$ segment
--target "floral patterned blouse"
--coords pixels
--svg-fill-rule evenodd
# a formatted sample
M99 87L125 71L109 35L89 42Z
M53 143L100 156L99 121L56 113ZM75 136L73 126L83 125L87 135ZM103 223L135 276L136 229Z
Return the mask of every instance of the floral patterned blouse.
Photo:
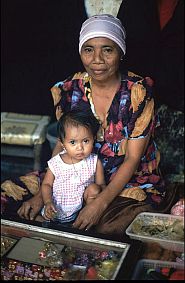
M129 182L124 188L122 196L129 197L142 201L144 200L155 206L160 203L165 194L164 187L164 183L160 175L160 172L158 167L160 159L160 154L153 139L154 135L154 130L159 124L158 120L154 112L154 105L152 81L149 77L143 78L130 72L126 74L122 74L120 87L113 99L111 106L107 114L107 126L105 130L101 127L96 139L94 148L94 152L98 154L103 164L106 182L109 183L111 179L116 173L119 167L124 161L128 139L136 139L143 138L150 134L150 140L145 152L135 173L132 177ZM96 118L99 119L94 107L91 90L91 79L86 72L82 73L77 73L63 81L59 82L53 86L51 90L56 112L56 118L59 119L62 113L76 107L80 108L83 111L92 111Z

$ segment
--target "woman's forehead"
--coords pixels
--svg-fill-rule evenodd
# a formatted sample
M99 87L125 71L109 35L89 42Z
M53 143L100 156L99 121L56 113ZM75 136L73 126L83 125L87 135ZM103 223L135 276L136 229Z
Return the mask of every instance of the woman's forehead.
M96 37L91 39L90 39L86 41L83 45L84 46L91 46L98 45L96 46L100 45L103 46L101 45L106 46L117 46L117 44L115 42L108 38L104 37Z

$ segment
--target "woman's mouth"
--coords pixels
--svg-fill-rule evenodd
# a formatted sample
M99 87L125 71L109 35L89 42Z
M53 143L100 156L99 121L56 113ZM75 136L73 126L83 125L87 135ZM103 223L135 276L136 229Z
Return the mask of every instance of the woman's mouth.
M106 72L104 71L106 70L92 70L92 72L96 75L100 75Z

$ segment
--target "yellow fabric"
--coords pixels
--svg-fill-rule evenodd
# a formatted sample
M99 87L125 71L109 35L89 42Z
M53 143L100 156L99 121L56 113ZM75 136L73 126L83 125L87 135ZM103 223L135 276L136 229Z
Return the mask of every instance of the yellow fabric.
M1 115L1 143L17 145L30 145L41 144L45 141L46 133L46 127L48 124L50 120L49 116L38 115L22 114L7 112L2 112Z

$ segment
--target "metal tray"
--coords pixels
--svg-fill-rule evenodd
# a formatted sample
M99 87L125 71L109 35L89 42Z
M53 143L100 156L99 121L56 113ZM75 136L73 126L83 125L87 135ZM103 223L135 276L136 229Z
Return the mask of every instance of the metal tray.
M118 242L109 240L82 235L46 228L18 222L10 221L12 220L1 219L1 235L8 237L10 236L19 241L24 238L30 238L34 241L35 240L49 241L55 244L79 249L86 251L93 251L95 250L119 253L120 257L117 265L113 273L109 279L114 280L118 279L118 274L124 274L124 272L128 272L124 268L123 264L128 253L129 253L131 244L127 243ZM18 253L16 249L14 253L12 249L7 257L8 258L12 258L12 254L15 260ZM125 277L121 275L121 279ZM15 250L16 244L14 248ZM19 260L21 259L19 256Z

